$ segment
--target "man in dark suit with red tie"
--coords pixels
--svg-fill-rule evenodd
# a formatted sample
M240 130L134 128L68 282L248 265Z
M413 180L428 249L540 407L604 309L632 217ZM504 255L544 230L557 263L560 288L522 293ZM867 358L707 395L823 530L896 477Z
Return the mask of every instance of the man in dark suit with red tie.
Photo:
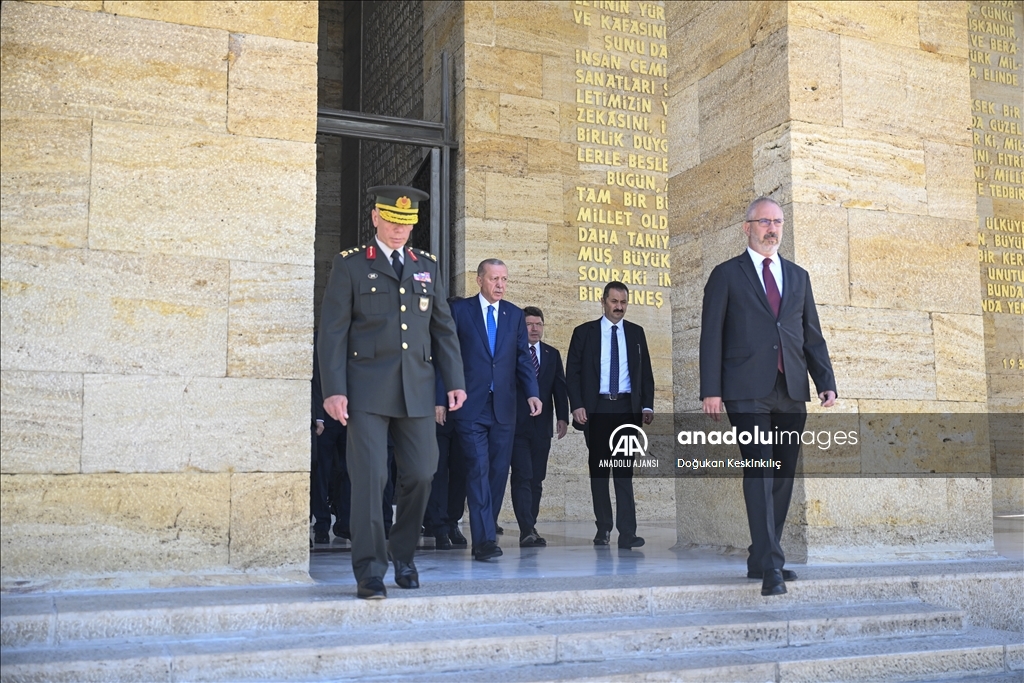
M523 309L530 351L530 358L538 381L539 395L543 405L541 415L530 416L527 397L521 388L518 392L518 410L511 465L511 499L520 530L520 547L546 546L546 540L537 533L536 524L553 433L552 427L553 419L557 416L557 435L560 440L566 435L568 423L568 409L565 376L559 351L542 341L544 326L543 312L537 307L529 306Z
M496 521L508 479L517 411L517 384L526 395L530 415L540 415L542 408L536 377L529 353L523 310L503 299L508 279L507 267L499 259L486 259L476 269L480 293L452 303L451 310L458 335L466 381L466 403L453 416L465 459L467 500L469 508L474 560L487 561L503 554L496 542Z
M705 413L717 421L724 403L731 424L741 432L753 432L756 425L762 432L803 430L806 420L806 402L810 400L809 372L814 380L822 407L832 407L836 399L836 382L819 322L807 271L777 255L783 232L784 218L781 207L773 200L762 196L748 206L743 229L749 242L745 252L715 267L704 289L700 349L700 395ZM780 543L790 502L800 443L768 444L749 443L738 446L744 459L769 459L781 461L781 468L744 468L743 490L751 538L748 561L748 578L762 578L762 596L786 594L785 581L797 578L794 572L783 569L785 558Z
M654 382L651 361L643 328L623 319L628 306L628 287L621 282L613 281L606 285L602 299L604 314L600 319L582 324L574 330L567 355L566 372L567 390L575 428L583 430L588 447L591 486L597 529L594 545L609 545L613 521L608 479L611 474L616 496L615 527L619 530L618 547L626 550L644 545L644 539L636 535L637 526L632 481L632 465L609 467L600 463L611 455L608 440L615 428L624 424L651 424L653 417Z

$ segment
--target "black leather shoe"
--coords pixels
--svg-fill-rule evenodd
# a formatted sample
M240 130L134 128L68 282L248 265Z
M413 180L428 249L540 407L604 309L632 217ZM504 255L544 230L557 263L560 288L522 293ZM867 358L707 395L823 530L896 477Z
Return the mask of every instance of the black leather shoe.
M594 545L609 545L610 541L610 531L598 531L593 540Z
M435 536L435 549L440 550L447 550L452 549L453 545L447 533L441 533Z
M617 541L618 547L621 549L630 549L643 546L645 544L645 540L641 537L633 535L623 536L625 535L620 534Z
M500 557L503 553L501 549L496 543L495 541L486 541L481 546L473 548L473 556L475 560L484 561Z
M787 569L781 569L782 577L785 581L789 581L796 580L798 577L795 572ZM759 571L747 571L747 578L752 579L763 579L763 572Z
M520 547L538 547L544 544L540 543L540 539L532 530L531 532L522 537L519 542Z
M496 535L503 535L504 531L503 527L496 525L495 531L496 530Z
M533 535L537 537L536 543L540 546L546 546L547 544L546 539L540 536L535 526L532 530Z
M466 538L458 528L457 526L453 526L449 531L448 535L452 545L465 547L469 544Z
M375 600L387 598L386 589L382 579L377 577L360 580L358 583L357 596L362 599L371 599Z
M393 562L395 574L395 581L398 586L405 589L410 589L419 588L418 576L418 572L413 562L406 563L398 560Z
M347 540L351 540L351 534L349 529L342 529L336 526L335 525L334 530L335 536Z
M764 573L761 592L762 596L782 595L788 592L783 577L781 570L774 570L774 569Z
M329 533L326 531L321 532L317 530L314 535L314 542L317 544L329 544L330 540Z

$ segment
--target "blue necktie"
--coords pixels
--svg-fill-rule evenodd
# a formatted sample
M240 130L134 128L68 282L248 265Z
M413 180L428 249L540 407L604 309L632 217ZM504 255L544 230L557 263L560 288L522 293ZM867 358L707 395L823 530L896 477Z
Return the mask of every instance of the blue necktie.
M494 306L490 304L487 308L487 334L490 352L493 358L494 357L496 338L496 322L494 318Z
M610 354L609 389L609 394L612 399L617 398L619 391L619 351L617 333L617 326L613 325L611 329Z

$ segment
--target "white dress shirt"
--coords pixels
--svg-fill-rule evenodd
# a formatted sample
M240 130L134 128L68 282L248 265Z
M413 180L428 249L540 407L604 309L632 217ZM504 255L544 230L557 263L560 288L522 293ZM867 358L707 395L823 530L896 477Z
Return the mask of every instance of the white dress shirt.
M501 316L498 315L500 300L492 304L486 300L482 293L478 294L478 299L481 306L481 311L483 318L485 332L487 327L488 306L494 306L494 311L493 318L495 325L495 330L497 330L499 318Z
M392 256L393 252L398 251L400 261L404 266L404 253L402 249L395 250L384 244L379 238L375 236L375 240L382 253L387 259L390 264L392 261Z
M611 330L613 323L603 316L600 321L601 329L601 369L599 394L610 394L609 385L611 362ZM631 393L628 363L628 356L622 321L615 323L617 329L619 364L619 386L615 393Z
M776 282L779 293L781 298L783 291L783 277L780 259L777 254L771 258L769 268ZM757 275L762 285L762 289L766 292L763 274L763 262L766 257L758 253L748 246L747 251L754 264Z
M541 351L540 342L528 345L535 350L537 359L538 367L539 368L542 362L541 357Z

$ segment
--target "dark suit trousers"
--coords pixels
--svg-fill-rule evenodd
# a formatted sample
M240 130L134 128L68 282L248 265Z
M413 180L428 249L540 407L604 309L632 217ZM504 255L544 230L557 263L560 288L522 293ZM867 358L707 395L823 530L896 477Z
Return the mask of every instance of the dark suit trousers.
M340 426L342 443L337 447L340 458L335 465L333 481L330 490L331 510L335 517L334 531L337 536L339 531L350 533L351 484L347 469L345 426ZM387 466L389 474L383 493L382 502L382 511L385 534L388 535L393 524L393 508L396 474L394 451L392 441L389 437L387 446L388 462Z
M465 471L461 448L455 429L453 420L449 417L444 425L436 425L436 435L439 451L438 466L435 474L423 525L427 534L436 536L449 531L452 526L456 525L463 512L466 494L465 479Z
M351 502L352 562L356 580L385 576L388 566L388 548L395 560L411 562L420 536L420 528L438 458L434 416L400 418L350 410L347 449L348 472L352 483ZM387 444L389 433L393 440L397 475L397 511L389 542L385 543L383 509L383 493L389 478Z
M599 417L588 420L585 436L589 451L591 487L597 530L610 532L613 527L612 508L609 490L609 475L612 480L616 495L615 526L621 535L632 536L636 534L637 525L632 481L633 473L632 467L599 467L599 460L609 457L608 439L615 428L624 423L641 424L640 417L631 412L630 397L621 395L616 401L599 398L595 412Z
M781 461L781 469L744 468L743 490L751 539L748 560L748 570L760 572L784 568L785 556L780 544L790 503L800 444L752 444L738 445L744 459L771 459ZM806 403L789 398L785 376L779 372L775 385L771 393L763 399L724 401L730 422L739 431L753 432L755 426L763 433L794 430L802 433L806 420Z
M340 487L333 485L340 480L336 475L344 467L345 457L346 427L333 420L325 420L324 431L318 436L314 435L316 450L316 467L312 485L312 512L315 518L314 530L318 533L322 532L326 533L331 527L331 512L329 501L334 504L341 493Z
M467 498L467 483L466 462L461 443L457 435L453 432L448 464L449 468L448 491L448 508L447 517L449 524L449 530L457 528L458 523L465 513Z
M521 536L530 532L536 524L542 490L542 483L546 475L551 439L531 424L523 430L516 433L513 444L511 464L511 497Z
M494 541L496 537L496 519L500 508L509 471L514 430L514 424L499 424L494 414L492 395L489 395L477 418L471 424L463 421L455 423L466 464L466 487L473 546L477 547L486 541Z

